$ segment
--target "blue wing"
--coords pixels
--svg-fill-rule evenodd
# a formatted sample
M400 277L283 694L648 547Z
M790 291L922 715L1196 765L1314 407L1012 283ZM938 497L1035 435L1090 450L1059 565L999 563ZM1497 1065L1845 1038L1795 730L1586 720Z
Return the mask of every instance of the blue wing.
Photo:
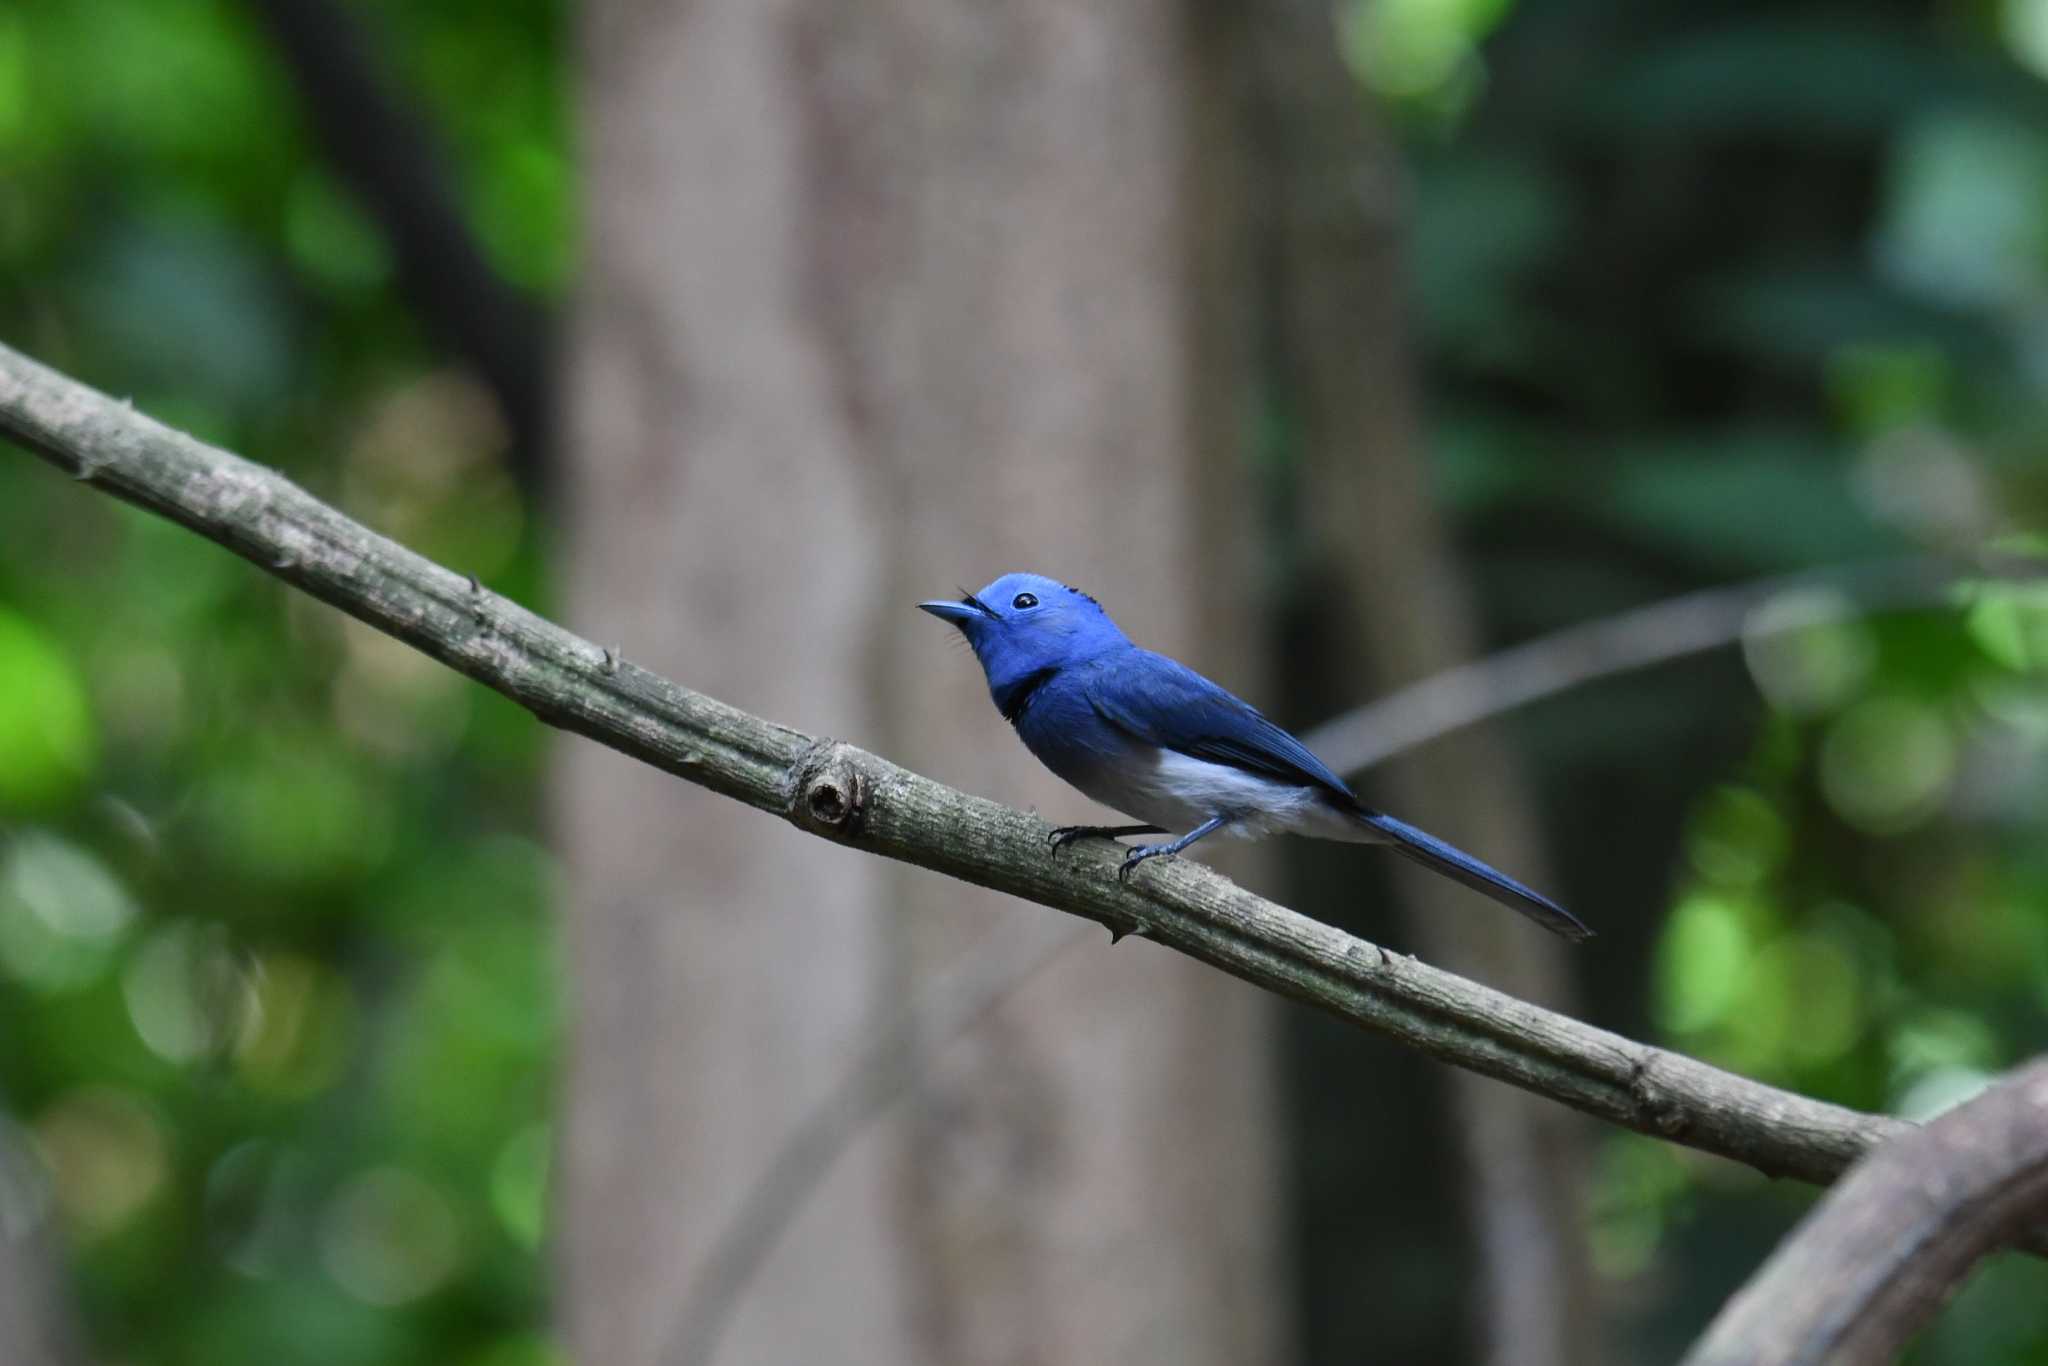
M1357 807L1357 798L1340 778L1295 738L1235 695L1170 658L1135 647L1098 663L1085 688L1089 703L1103 720L1142 742L1212 762L1226 764L1281 781L1324 789L1346 806Z
M1457 848L1406 823L1365 807L1336 774L1296 739L1239 698L1171 659L1135 647L1099 663L1083 688L1089 704L1103 720L1141 742L1257 773L1280 781L1319 788L1405 856L1534 919L1547 928L1575 941L1589 937L1592 931L1560 905Z

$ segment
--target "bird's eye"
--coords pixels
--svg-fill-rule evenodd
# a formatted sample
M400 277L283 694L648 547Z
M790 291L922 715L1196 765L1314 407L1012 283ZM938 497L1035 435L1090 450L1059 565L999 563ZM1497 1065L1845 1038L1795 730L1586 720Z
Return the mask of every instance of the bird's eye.
M1012 605L1013 609L1020 610L1028 609L1038 605L1038 599L1031 593L1025 592L1017 595L1013 600Z

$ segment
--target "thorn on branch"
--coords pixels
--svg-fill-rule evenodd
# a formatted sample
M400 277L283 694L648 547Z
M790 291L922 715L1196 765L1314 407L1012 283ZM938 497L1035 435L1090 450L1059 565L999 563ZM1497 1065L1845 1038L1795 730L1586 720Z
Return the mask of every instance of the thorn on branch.
M607 675L616 675L621 656L621 650L619 646L603 648L603 672Z
M475 622L482 627L490 624L488 605L488 599L475 575L465 575L473 602L471 609L471 614Z

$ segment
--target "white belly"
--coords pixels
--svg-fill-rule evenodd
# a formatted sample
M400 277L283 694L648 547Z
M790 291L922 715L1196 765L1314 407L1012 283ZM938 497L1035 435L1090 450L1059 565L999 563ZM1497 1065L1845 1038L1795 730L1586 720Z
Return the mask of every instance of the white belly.
M1220 814L1234 817L1226 833L1255 839L1274 832L1290 832L1324 838L1369 842L1377 837L1371 828L1331 807L1318 788L1287 783L1161 748L1150 762L1120 766L1116 772L1093 775L1088 792L1092 797L1135 818L1174 832L1184 832Z

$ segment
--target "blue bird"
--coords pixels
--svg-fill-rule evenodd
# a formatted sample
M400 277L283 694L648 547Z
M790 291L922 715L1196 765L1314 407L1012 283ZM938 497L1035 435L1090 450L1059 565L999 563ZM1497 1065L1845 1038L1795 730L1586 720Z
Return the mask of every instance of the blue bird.
M1223 833L1255 838L1277 831L1389 846L1418 863L1490 897L1570 940L1590 938L1591 930L1555 902L1420 829L1365 807L1347 785L1302 743L1225 689L1177 662L1133 644L1093 597L1042 575L1018 573L1000 577L978 592L919 604L921 609L959 628L983 668L996 707L1039 761L1086 796L1144 822L1133 826L1061 826L1050 837L1056 851L1080 837L1184 833L1170 842L1132 846L1117 872L1122 880L1147 859L1179 853L1209 835Z

